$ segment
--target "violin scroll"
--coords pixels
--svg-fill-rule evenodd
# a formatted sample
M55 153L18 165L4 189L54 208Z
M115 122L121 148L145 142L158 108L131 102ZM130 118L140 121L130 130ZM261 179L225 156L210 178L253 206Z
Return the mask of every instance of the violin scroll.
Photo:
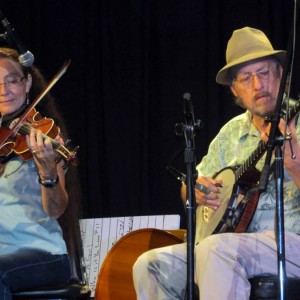
M77 146L72 150L71 151L66 148L71 141L69 140L67 140L65 144L66 145L63 145L59 143L57 143L57 148L54 144L54 149L61 155L56 160L57 163L61 161L63 159L65 163L63 166L63 169L67 169L70 164L74 166L76 166L78 165L77 161L77 157L76 157L79 146Z

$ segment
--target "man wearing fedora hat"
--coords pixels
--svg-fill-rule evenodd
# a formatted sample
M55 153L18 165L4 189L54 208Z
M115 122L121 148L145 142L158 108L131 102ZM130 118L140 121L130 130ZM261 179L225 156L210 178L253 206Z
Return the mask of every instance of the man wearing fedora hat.
M217 83L228 86L239 105L245 108L245 112L226 123L210 144L207 153L197 167L199 176L197 182L206 186L210 191L209 195L195 189L197 207L196 220L195 253L195 281L199 288L199 296L201 300L244 300L249 299L251 286L248 279L263 274L277 274L277 249L274 233L275 203L276 202L274 173L271 173L266 191L260 194L256 210L245 233L221 233L203 237L204 207L216 212L221 208L225 178L212 176L227 167L232 167L243 164L257 148L260 141L267 141L270 124L266 122L266 117L271 116L275 108L282 75L286 52L282 50L274 50L266 35L261 30L245 27L234 31L227 45L226 58L227 63L217 74L216 79ZM186 288L186 243L148 251L140 256L133 267L133 276L137 299L184 299ZM300 262L298 258L300 253L300 123L296 117L287 123L281 120L279 126L282 135L288 139L284 149L284 202L286 270L289 277L300 277ZM256 161L256 169L262 170L264 163L264 157ZM182 195L185 202L185 185L182 186Z

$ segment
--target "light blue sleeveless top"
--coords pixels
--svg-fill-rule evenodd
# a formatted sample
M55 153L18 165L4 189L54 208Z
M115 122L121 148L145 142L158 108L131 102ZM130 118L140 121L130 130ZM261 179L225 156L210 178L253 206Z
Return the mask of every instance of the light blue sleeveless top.
M67 254L66 245L62 235L62 231L57 220L47 215L43 209L41 198L41 187L38 181L37 171L33 159L25 162L18 158L13 158L5 164L3 173L0 177L0 255L12 253L20 249L28 248L35 249L44 250L53 254Z

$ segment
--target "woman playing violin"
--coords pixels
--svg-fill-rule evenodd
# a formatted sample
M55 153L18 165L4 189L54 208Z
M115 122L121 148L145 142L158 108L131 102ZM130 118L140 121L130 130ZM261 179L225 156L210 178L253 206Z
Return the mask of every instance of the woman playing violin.
M32 127L28 135L24 137L29 150L32 155L31 159L25 160L16 155L9 155L1 158L0 184L0 299L11 299L11 292L42 286L61 283L67 283L71 277L71 267L66 243L63 237L62 229L58 220L64 213L68 205L68 193L65 186L65 172L63 168L64 160L58 160L58 154L53 148L50 136L45 138L42 131L37 128ZM18 60L18 54L15 50L8 48L0 48L0 100L1 128L9 127L26 109L32 99L41 89L45 85L45 81L36 67L23 67ZM51 117L59 120L58 113L54 110ZM63 144L62 135L58 135L55 140ZM49 105L51 96L47 95L45 105ZM63 133L64 129L63 124L59 124Z

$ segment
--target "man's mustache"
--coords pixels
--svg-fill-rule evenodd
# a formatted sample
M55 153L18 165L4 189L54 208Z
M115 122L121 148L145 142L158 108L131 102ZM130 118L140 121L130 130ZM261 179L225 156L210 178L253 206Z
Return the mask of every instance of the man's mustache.
M270 92L261 92L257 93L254 97L254 99L255 101L259 99L259 98L266 97L271 97L272 96Z

